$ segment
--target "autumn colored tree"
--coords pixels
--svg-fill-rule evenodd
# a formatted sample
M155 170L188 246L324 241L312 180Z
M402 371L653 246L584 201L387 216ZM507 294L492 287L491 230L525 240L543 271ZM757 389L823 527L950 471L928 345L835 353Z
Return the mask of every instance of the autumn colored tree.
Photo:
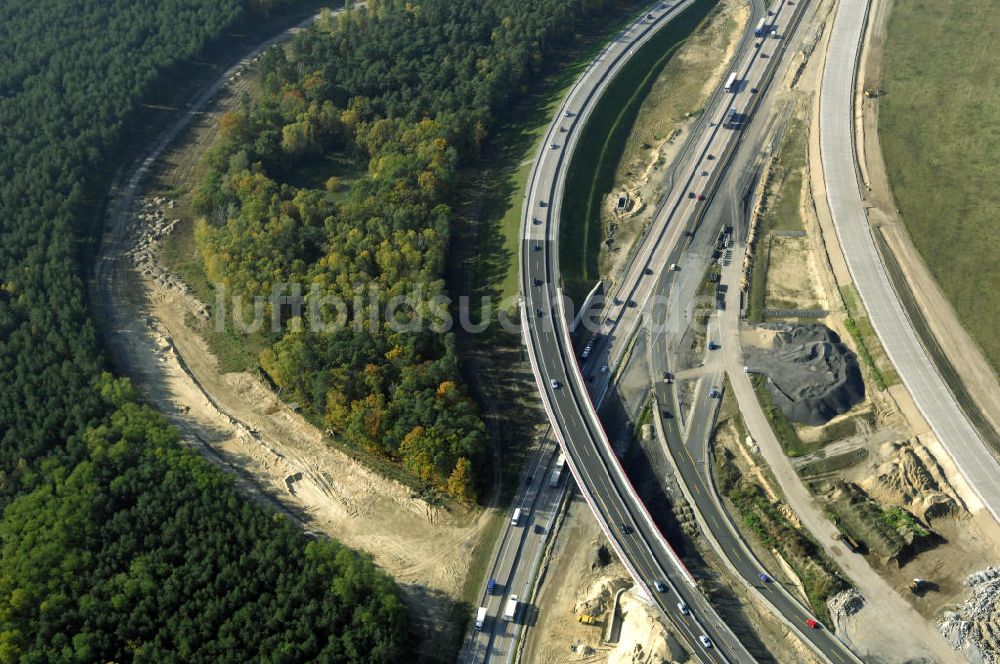
M476 155L494 127L496 114L509 106L541 68L546 55L571 39L576 22L615 5L612 0L498 0L486 3L463 0L423 0L419 3L379 0L345 13L333 27L330 20L293 38L287 49L272 49L261 58L262 92L237 115L223 118L223 139L205 160L209 168L196 200L203 217L196 236L209 276L244 296L263 295L278 280L303 280L324 294L317 302L323 321L345 318L346 328L333 332L308 329L283 332L268 339L259 364L287 398L305 406L305 412L340 441L401 465L415 480L445 491L460 501L472 501L488 442L476 408L462 386L451 336L431 333L427 324L399 333L429 311L429 303L444 294L443 276L450 235L452 191L463 163ZM330 157L359 165L358 173L347 174L330 166ZM316 173L314 188L292 186L304 172ZM369 306L355 304L358 295L371 296L380 315L372 319ZM323 303L338 298L344 310ZM388 304L394 304L390 320L383 320ZM307 190L320 196L302 197Z

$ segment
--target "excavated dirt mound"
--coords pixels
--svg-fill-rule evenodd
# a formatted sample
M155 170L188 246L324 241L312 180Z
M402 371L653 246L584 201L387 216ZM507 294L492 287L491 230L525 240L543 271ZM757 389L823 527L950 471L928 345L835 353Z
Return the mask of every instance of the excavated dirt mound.
M864 400L864 385L856 356L833 331L823 325L813 324L767 323L760 326L760 336L769 348L752 349L748 354L748 361L753 371L765 374L768 378L767 384L775 402L790 420L808 425L820 425L845 412Z
M883 447L881 456L886 458L870 476L859 482L860 486L873 498L884 505L901 505L920 519L929 524L940 518L954 518L965 512L966 506L948 481L941 467L917 438L910 441L890 443Z
M608 655L608 664L668 664L691 661L689 657L664 627L657 611L650 606L648 602L637 598L631 590L623 594L621 601L621 609L624 617L619 644Z
M618 577L600 577L590 585L584 594L582 599L575 604L573 611L578 615L585 614L597 617L602 616L607 613L613 602L614 595L621 589L629 586L629 580Z

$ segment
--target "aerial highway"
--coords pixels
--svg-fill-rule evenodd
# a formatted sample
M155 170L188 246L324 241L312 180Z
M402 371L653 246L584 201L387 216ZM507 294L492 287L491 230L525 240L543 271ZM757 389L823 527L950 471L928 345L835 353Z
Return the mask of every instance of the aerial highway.
M478 607L485 608L485 619L481 628L471 625L459 661L465 663L499 662L503 663L513 661L520 636L535 610L531 600L546 541L554 524L563 498L569 485L568 472L558 468L561 455L550 437L546 437L526 469L514 501L519 517L516 524L512 522L512 514L506 514L507 522L486 579L493 581L492 592L488 581L482 586ZM518 598L517 613L514 620L506 620L503 616L506 600L515 594Z
M711 388L723 389L725 372L723 355L707 348L690 413L682 423L675 381L663 379L664 371L671 371L665 360L670 357L668 327L662 323L666 320L668 298L658 299L650 313L654 322L650 348L650 373L654 387L654 420L666 446L665 453L676 471L681 486L706 536L716 551L748 585L754 587L764 601L822 657L837 664L856 663L860 661L826 626L810 627L807 623L814 615L779 584L750 550L724 508L712 482L712 461L710 443L721 399L709 397ZM669 299L694 300L699 278L682 281L672 279L678 272L666 272L658 285L662 295L679 288ZM707 252L704 248L684 264L692 272L704 273L694 261L701 260L701 269L707 265L706 258L722 225L720 215L715 214L715 223L698 232L711 242ZM723 268L722 282L733 295L739 293L740 261ZM734 303L714 315L739 318L739 307ZM709 339L720 339L717 322L714 318L707 331ZM759 574L764 574L771 580L763 583ZM734 231L738 233L741 225L735 224Z
M674 184L654 218L623 279L609 289L610 298L600 316L601 323L600 334L583 369L584 375L599 399L607 388L612 371L604 371L604 366L614 369L627 349L627 343L646 314L648 302L658 275L677 261L712 197L728 162L739 143L742 131L750 121L784 55L789 38L796 27L806 3L775 2L765 15L766 27L760 36L755 36L749 48L737 55L736 64L731 68L735 81L726 94L716 97L704 112L709 121L702 133L692 138L693 147L675 169Z
M886 352L922 414L969 484L995 519L1000 520L1000 465L972 426L924 349L896 295L874 243L856 167L854 116L855 76L869 4L869 0L841 0L833 26L822 81L820 101L820 149L828 202L836 233L856 288Z
M807 626L806 621L813 617L810 611L775 582L761 583L759 573L770 574L744 543L712 486L710 441L720 400L709 396L712 388L724 389L725 355L717 350L705 350L702 366L683 374L701 374L688 414L679 406L675 380L681 368L675 351L694 325L693 309L699 301L698 290L718 246L730 247L718 257L727 302L722 309L716 308L714 295L700 301L716 309L705 332L706 339L726 345L722 327L738 327L740 312L740 278L742 271L742 237L745 233L750 192L756 181L756 164L766 142L781 134L775 127L782 122L780 109L769 103L760 110L761 116L742 133L739 149L733 156L731 167L723 174L710 207L700 221L697 233L686 242L683 251L671 259L680 269L660 273L655 283L654 298L650 298L647 358L636 358L647 362L655 397L654 417L669 460L710 544L748 586L753 586L764 601L822 657L831 662L858 662L856 656L829 630Z
M521 259L523 329L531 363L541 390L543 403L578 485L618 555L639 586L673 622L690 649L705 661L753 661L751 656L711 607L638 498L605 434L585 386L570 342L565 310L557 280L556 251L559 189L577 133L577 126L583 124L595 98L635 47L645 41L656 29L683 9L687 3L667 3L636 20L617 37L586 71L562 104L536 160L525 202Z
M776 614L782 616L804 641L828 661L838 664L856 664L860 661L827 626L810 627L806 622L816 617L771 577L772 573L752 554L722 506L721 501L712 484L709 442L719 401L708 397L704 388L696 398L690 420L692 425L686 438L681 434L676 420L659 417L674 465L677 469L680 481L690 494L693 507L701 516L723 555L727 558L733 570L750 585L756 587L763 599L772 606ZM660 383L656 388L656 402L669 408L673 397L671 386ZM703 376L701 385L722 384L724 373L721 369L714 369ZM761 573L769 580L762 580Z
M785 50L788 38L798 23L801 9L790 3L778 3L768 13L763 25L757 24L752 47L737 57L737 62L724 95L715 97L707 112L709 125L674 172L680 185L673 188L655 218L614 297L601 319L601 335L580 376L565 324L566 318L563 301L557 287L558 268L549 245L557 240L563 174L557 174L555 189L533 188L525 212L525 244L521 253L526 297L523 307L528 342L534 368L550 416L571 459L586 468L573 470L582 486L591 490L589 498L605 528L615 529L616 506L600 504L610 491L602 485L603 477L586 477L593 470L587 455L594 447L605 460L605 469L618 463L593 411L582 413L584 423L575 422L575 413L566 414L559 403L564 393L578 403L582 375L599 404L612 377L607 366L615 366L645 310L657 276L670 264L672 269L684 248L681 238L691 236L736 145L742 129L753 114ZM853 662L857 659L835 636L825 630L802 629L798 630L828 661ZM770 603L792 624L810 619L810 614L783 589L769 590L777 598ZM718 503L704 506L723 541L734 546L739 537ZM750 579L761 573L760 565L741 543L733 565L744 578ZM707 489L707 475L681 473L684 480ZM627 520L618 524L618 539L626 544L632 532ZM640 503L628 485L622 493L626 501ZM595 438L590 447L579 444L579 438L588 434ZM707 443L709 425L702 424L698 437ZM704 404L694 417L714 416ZM634 577L643 573L635 560L629 567ZM702 386L701 402L708 398L708 386ZM576 112L566 109L567 125ZM557 151L561 147L553 142L549 147ZM575 428L589 429L577 435ZM570 131L564 124L562 134Z

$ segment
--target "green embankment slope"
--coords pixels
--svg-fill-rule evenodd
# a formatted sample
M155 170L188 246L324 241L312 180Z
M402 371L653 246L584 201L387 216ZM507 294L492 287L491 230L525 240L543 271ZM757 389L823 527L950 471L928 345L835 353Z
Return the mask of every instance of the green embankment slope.
M611 191L617 166L643 101L660 72L677 49L716 4L719 0L698 0L663 28L640 49L609 85L584 126L568 170L562 207L559 252L560 267L566 293L574 301L581 302L600 277L598 265L602 235L600 207L602 197Z

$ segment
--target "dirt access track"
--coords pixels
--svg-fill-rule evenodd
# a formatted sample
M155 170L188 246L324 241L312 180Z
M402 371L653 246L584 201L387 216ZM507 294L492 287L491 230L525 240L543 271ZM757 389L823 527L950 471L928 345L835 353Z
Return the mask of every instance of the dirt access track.
M322 433L280 401L258 377L247 373L219 374L216 359L189 323L204 315L205 308L180 281L164 273L156 261L156 249L174 202L140 199L151 166L159 165L171 143L184 133L185 143L169 154L170 160L185 149L203 151L229 95L219 94L256 52L225 73L171 122L129 170L121 173L111 189L104 232L91 283L91 295L117 368L183 433L183 439L236 478L239 490L300 522L310 533L325 535L370 554L378 565L402 584L424 638L420 647L426 653L440 652L454 644L453 626L440 624L459 595L467 572L467 561L487 522L488 512L451 511L428 504L403 484L382 477L325 442Z

